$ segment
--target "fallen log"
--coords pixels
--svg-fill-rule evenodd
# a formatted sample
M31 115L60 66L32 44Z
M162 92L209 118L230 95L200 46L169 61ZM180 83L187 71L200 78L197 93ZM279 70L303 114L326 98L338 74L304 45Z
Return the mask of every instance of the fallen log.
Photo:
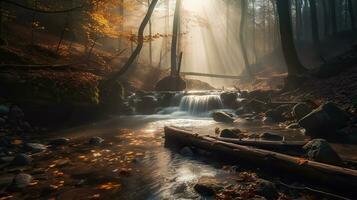
M187 131L171 127L165 127L165 145L168 146L174 145L180 147L187 146L191 146L210 151L222 158L249 164L249 166L255 166L268 171L277 172L280 176L283 172L284 175L293 176L294 179L302 179L303 181L307 180L319 184L319 186L327 187L335 191L341 192L345 195L352 196L357 195L357 171L350 169L326 164L313 161L306 160L302 158L287 155L271 151L220 141L214 138L206 136L200 136L197 134Z
M276 151L289 152L288 154L301 155L303 150L302 147L308 142L302 141L272 141L266 140L246 139L237 139L220 137L216 137L208 136L214 139L225 142L230 143L246 146L250 146L259 148L267 150L272 150Z

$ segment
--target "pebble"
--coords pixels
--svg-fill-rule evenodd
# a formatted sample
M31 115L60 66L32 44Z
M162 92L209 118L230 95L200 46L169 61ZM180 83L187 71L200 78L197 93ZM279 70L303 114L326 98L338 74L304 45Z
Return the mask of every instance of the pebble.
M28 155L24 154L20 153L22 154L17 154L14 158L11 163L14 166L23 166L30 165L32 161L32 158Z
M66 138L58 138L56 139L55 139L49 142L49 145L54 146L63 146L68 145L68 144L70 141L70 139Z
M46 150L47 148L48 147L42 144L36 143L26 143L25 146L26 149L34 153L38 153Z
M19 173L21 174L16 175L13 180L12 184L13 188L19 189L23 189L30 185L33 179L33 177L31 175L23 173Z
M92 137L91 139L90 137L89 144L96 146L101 145L104 141L104 139L100 137Z

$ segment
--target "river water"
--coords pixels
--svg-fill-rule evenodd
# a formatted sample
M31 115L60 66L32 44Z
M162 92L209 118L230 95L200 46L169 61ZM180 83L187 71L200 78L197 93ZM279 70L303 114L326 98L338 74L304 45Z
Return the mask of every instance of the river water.
M289 130L276 124L265 124L260 120L248 120L239 118L234 124L226 124L215 122L209 116L209 111L213 109L221 109L221 106L214 95L210 97L201 97L197 99L190 97L184 100L184 104L178 107L169 108L159 113L167 113L147 116L141 115L114 117L112 119L57 133L63 136L76 139L87 138L93 136L99 136L103 138L107 141L111 141L115 144L107 149L116 148L125 153L138 155L136 158L131 158L129 166L133 172L128 177L124 176L120 179L121 185L120 189L110 196L110 198L132 200L141 199L208 199L200 197L193 189L193 185L202 177L211 177L228 180L232 177L236 175L236 171L228 170L220 163L211 160L206 156L185 157L178 153L164 147L164 134L163 130L165 126L175 126L201 134L206 135L214 135L216 127L221 129L237 127L245 131L250 134L259 134L265 132L270 132L277 133L284 136L286 140L303 140L307 138L298 130ZM194 105L193 101L201 105Z

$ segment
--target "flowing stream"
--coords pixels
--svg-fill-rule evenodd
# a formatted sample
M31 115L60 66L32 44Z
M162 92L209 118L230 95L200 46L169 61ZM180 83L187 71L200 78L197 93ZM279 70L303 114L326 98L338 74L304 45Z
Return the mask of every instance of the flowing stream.
M281 134L290 140L302 140L306 138L298 131L294 130L288 130L277 125L265 124L260 121L250 121L243 119L239 119L233 124L229 125L213 121L207 114L214 110L223 108L219 95L213 94L208 95L193 95L181 96L179 106L171 107L171 114L159 114L147 116L141 115L116 117L110 120L105 121L69 130L64 131L60 134L73 138L78 138L94 136L100 136L109 141L114 137L118 137L120 142L116 145L121 147L121 151L129 152L133 151L143 153L143 157L137 158L136 162L132 164L134 169L139 169L129 177L122 179L123 187L116 195L117 199L154 199L203 199L191 189L200 177L215 177L223 179L232 176L236 173L222 170L222 165L210 160L206 157L185 157L164 147L163 128L166 126L176 126L202 134L206 134L214 135L215 128L228 128L237 127L250 133L255 133L272 132ZM127 130L124 134L123 129Z

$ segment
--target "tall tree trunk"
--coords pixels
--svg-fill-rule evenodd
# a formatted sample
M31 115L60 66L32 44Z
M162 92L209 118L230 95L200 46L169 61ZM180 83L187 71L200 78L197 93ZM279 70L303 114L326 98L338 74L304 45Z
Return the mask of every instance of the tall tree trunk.
M174 18L173 27L173 31L171 51L171 75L172 77L176 77L178 72L178 55L177 57L178 49L178 43L180 31L180 22L181 4L181 0L176 0L176 4Z
M350 21L352 30L355 31L356 31L356 27L355 16L353 4L352 0L348 0L348 6L350 17Z
M152 62L153 64L152 59L153 59L152 54L152 21L150 17L149 24L149 36L150 40L149 41L149 62L150 66L152 66ZM148 0L148 7L150 4L150 0Z
M330 17L328 6L328 2L326 0L322 0L323 12L324 29L324 33L325 37L328 37L330 33L330 25L329 21Z
M245 45L244 38L244 34L246 25L247 8L247 4L246 0L241 0L241 13L240 30L240 42L243 59L246 72L248 77L251 78L252 76L252 74L250 70L248 58L247 51Z
M137 57L140 53L143 47L144 41L144 31L152 15L157 4L158 0L152 0L152 1L144 18L140 26L138 31L137 46L131 55L128 60L125 64L112 78L115 80L125 73L131 66L133 64Z
M286 0L277 0L277 6L279 18L281 40L284 57L286 62L289 76L293 76L305 72L306 70L299 61L296 49L294 43L292 28L291 23L290 5L290 1Z
M317 13L316 4L316 0L309 0L310 6L310 13L311 23L311 27L313 42L316 48L318 48L320 43L319 32L318 24Z
M118 51L120 51L122 47L122 43L121 36L124 29L124 0L119 0L120 4L119 11L120 16L122 17L122 20L120 24L119 25L119 29L118 44Z
M2 1L0 1L0 41L2 39L3 29L3 10Z
M338 30L337 27L337 22L336 7L336 1L334 0L329 0L330 11L331 17L332 28L332 32L334 36L337 35Z
M302 5L301 0L295 0L296 4L295 6L296 16L296 37L297 41L301 41L302 37L301 39L302 33L302 12L301 14Z
M253 41L253 45L254 59L254 63L257 64L257 56L256 41L256 15L255 6L256 0L252 0L253 18L252 16L253 29L252 33Z

